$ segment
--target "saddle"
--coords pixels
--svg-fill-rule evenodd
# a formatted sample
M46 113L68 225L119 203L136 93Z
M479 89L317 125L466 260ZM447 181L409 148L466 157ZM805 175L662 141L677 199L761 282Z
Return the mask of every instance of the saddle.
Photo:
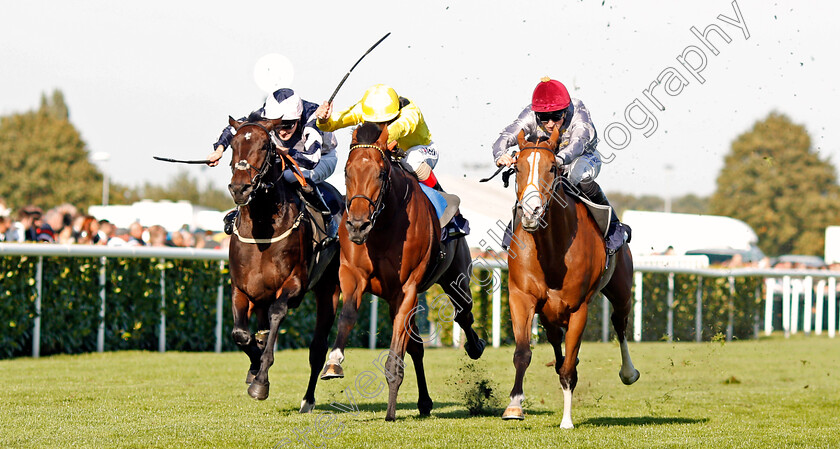
M297 199L302 210L305 218L312 230L312 256L308 263L309 282L308 289L315 285L320 279L329 263L338 252L340 242L329 233L330 228L337 229L343 212L343 202L328 201L323 197L342 198L342 196L335 187L328 183L323 182L318 184L317 188L321 190L322 199L330 210L330 222L326 222L320 208L312 202L313 195L318 195L317 190L313 187L312 192L306 193L300 188L296 189Z

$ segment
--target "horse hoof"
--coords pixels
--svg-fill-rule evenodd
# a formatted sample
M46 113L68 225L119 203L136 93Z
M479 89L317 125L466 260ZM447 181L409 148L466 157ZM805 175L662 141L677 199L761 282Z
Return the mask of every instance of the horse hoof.
M310 413L314 408L315 404L314 400L311 402L303 398L299 412L300 413Z
M619 375L622 381L625 385L630 385L636 382L640 377L640 372L634 368L634 372L631 376L627 377L623 376L620 371Z
M269 384L267 381L265 385L254 382L252 382L248 389L248 394L253 398L259 400L264 400L268 398L269 394Z
M573 423L570 421L562 421L560 425L560 428L563 429L573 429L574 427Z
M430 413L433 408L433 400L429 399L425 401L418 401L418 408L420 416L430 416Z
M502 418L504 420L524 420L524 415L523 411L521 407L508 406L504 412Z
M468 355L471 359L476 360L480 358L486 346L486 341L480 338L475 346L469 344L465 344L465 349Z
M327 380L335 378L343 378L344 374L341 365L337 364L327 364L324 368L322 373L320 377L321 380Z
M253 371L249 370L246 376L246 384L250 385L253 381L258 371Z

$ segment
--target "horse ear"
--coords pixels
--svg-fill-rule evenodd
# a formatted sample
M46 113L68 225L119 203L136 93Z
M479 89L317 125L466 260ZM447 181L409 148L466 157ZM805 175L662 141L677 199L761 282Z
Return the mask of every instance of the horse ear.
M525 147L527 142L525 138L525 134L524 130L520 130L519 134L517 136L517 140L519 148L521 149Z
M276 127L281 124L282 120L282 115L280 118L272 120L268 120L268 127L266 127L270 130L272 130Z
M388 146L388 140L389 134L387 125L381 125L381 133L377 141L380 145L384 148Z
M549 148L554 151L556 152L558 143L560 136L560 126L555 126L553 131L552 132L548 141Z
M229 125L235 129L236 130L237 130L246 122L242 121L238 121L236 120L231 116L229 116Z

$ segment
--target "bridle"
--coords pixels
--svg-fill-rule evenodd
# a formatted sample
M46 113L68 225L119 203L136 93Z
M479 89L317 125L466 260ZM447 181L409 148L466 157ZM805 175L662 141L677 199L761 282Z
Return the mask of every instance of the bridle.
M560 167L557 163L555 158L556 154L553 150L544 146L533 145L520 148L520 153L530 149L550 153L552 160L552 164L548 172L554 176L550 186L547 186L549 190L548 196L551 197L551 193L556 187L558 183L562 182L562 176L559 176ZM541 209L538 219L542 219L548 209L547 205L548 201L543 201L543 196L541 188L545 186L530 182L522 190L522 196L526 192L528 185L533 185L540 197L540 202L545 205ZM523 199L518 192L517 196L516 209L524 210L523 203ZM515 163L512 170L507 173L503 174L503 179L505 174L509 175L518 171ZM531 167L530 171L538 170L538 167Z
M366 200L371 211L370 216L371 228L375 223L376 218L380 215L384 208L383 198L389 193L391 184L390 179L391 164L383 149L378 146L370 144L358 144L350 146L350 152L356 149L363 148L373 148L378 150L385 164L385 168L382 168L378 178L380 182L380 191L375 201L369 197L365 195L358 194L348 198L345 203L346 210L349 210L353 200L359 198Z
M247 160L243 159L233 164L233 169L241 171L247 170L256 172L252 177L250 183L254 187L249 197L248 202L252 199L255 193L260 190L268 190L274 187L274 182L264 182L262 178L267 174L274 164L274 160L278 153L275 145L271 138L270 131L261 124L253 122L248 122L238 128L237 133L247 126L251 126L261 129L266 135L266 142L261 149L267 153L259 169L250 164ZM300 169L297 163L290 157L284 153L279 153L281 164L281 171L285 170L287 160L294 168L293 173L302 186L306 186L306 181L300 173Z

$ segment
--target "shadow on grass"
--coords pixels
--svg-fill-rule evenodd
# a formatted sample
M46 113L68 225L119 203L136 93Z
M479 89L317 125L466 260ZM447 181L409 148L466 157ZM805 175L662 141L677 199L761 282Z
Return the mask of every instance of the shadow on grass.
M328 411L335 413L349 413L351 411L356 414L356 407L359 412L367 412L380 413L384 414L387 409L387 402L356 404L351 410L351 406L346 399L335 402L336 406L331 405L332 402L317 402L313 413ZM397 411L412 411L416 412L418 409L416 403L404 402L398 402L396 406ZM453 406L462 406L462 404L450 402L434 402L434 408L431 413L436 416L435 409ZM284 414L298 413L300 408L291 406L277 409L279 413ZM468 414L465 408L463 413Z
M623 426L656 425L679 424L694 424L707 422L708 418L693 419L695 418L669 417L656 417L645 416L641 417L630 417L626 418L606 417L590 418L581 422L580 426L608 427Z

